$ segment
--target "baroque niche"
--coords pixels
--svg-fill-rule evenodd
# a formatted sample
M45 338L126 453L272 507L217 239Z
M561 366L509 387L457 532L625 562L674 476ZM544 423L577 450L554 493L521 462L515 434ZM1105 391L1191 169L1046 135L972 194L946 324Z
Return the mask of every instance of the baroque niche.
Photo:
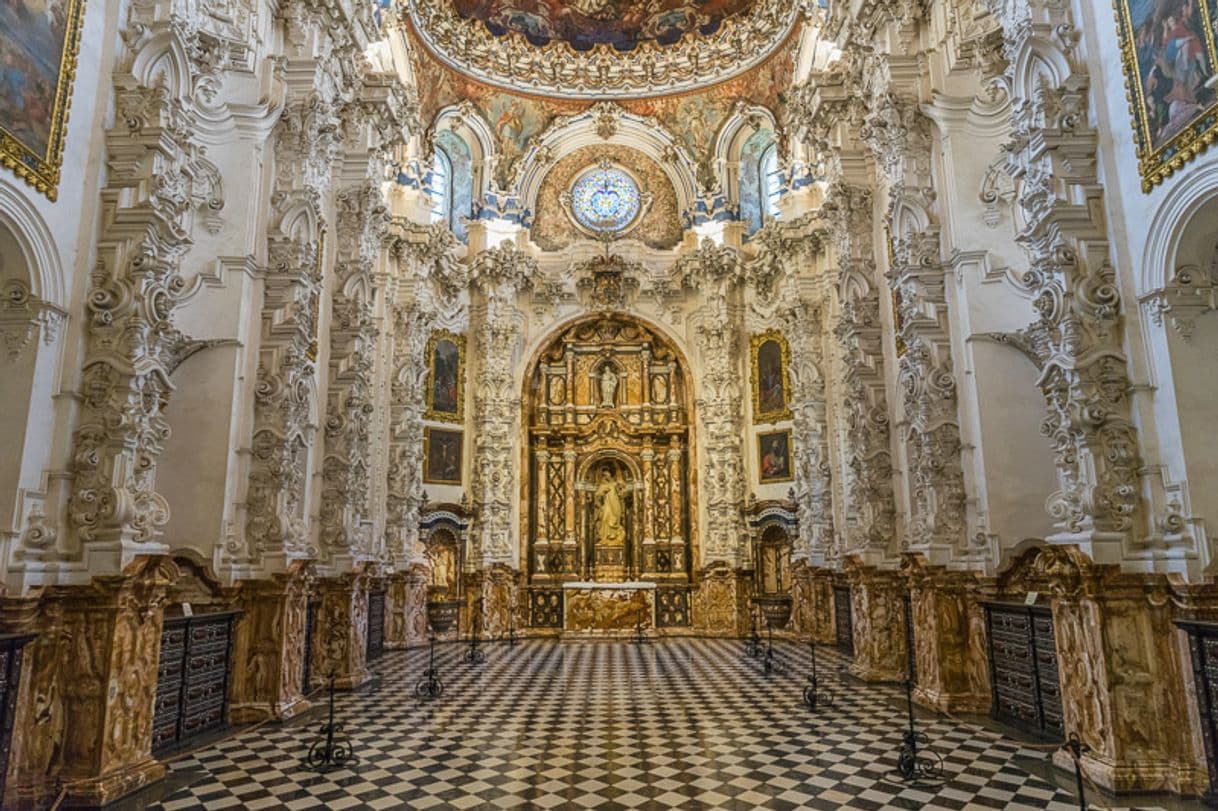
M587 236L626 235L654 249L667 250L680 243L682 236L676 193L668 177L658 165L637 150L609 145L597 145L578 149L557 162L547 174L539 190L531 235L533 242L545 251L560 250ZM595 192L597 183L603 179L601 173L625 176L634 186L637 194L637 206L607 213L627 216L615 229L612 217L606 218L609 227L597 228L579 221L577 208L581 182L588 181L586 192Z
M687 367L675 348L652 328L631 318L615 314L588 318L562 329L547 340L526 378L525 414L528 454L524 539L529 583L534 586L589 580L608 582L639 579L662 583L688 584L695 551L691 539L690 411Z

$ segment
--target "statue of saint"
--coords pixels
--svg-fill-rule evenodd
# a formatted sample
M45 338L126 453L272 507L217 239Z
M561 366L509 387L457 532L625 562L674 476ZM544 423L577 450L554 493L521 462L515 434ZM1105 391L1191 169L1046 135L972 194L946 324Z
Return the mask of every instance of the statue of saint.
M623 498L624 484L607 468L602 468L599 472L594 502L595 508L595 537L597 543L609 546L622 545L625 540L625 528L623 522L624 505Z
M610 364L606 363L603 367L600 376L601 407L612 408L615 406L615 395L618 384L618 377Z

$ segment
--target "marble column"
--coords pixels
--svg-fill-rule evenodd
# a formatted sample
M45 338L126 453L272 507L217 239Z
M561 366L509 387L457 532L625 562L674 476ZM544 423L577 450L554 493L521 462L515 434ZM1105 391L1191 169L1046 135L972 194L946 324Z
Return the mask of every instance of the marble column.
M243 612L236 625L233 648L230 701L230 719L234 724L251 723L269 719L286 720L309 708L310 704L303 696L304 659L307 605L315 574L310 563L298 560L287 571L264 580L244 581L240 583L239 604Z

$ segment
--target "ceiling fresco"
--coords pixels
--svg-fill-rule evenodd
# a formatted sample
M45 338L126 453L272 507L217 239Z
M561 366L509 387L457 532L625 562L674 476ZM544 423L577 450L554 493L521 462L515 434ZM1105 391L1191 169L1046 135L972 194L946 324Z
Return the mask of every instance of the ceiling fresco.
M622 100L618 102L627 112L656 119L679 140L699 165L699 183L708 187L713 181L710 167L715 136L738 102L766 106L778 121L787 102L786 91L792 80L799 48L798 37L792 37L775 55L749 73L696 92L648 98ZM542 133L556 117L576 114L590 107L592 102L515 94L469 78L434 59L416 42L412 50L416 83L427 91L421 94L424 120L432 120L442 108L468 100L473 103L493 130L501 155L494 169L495 184L501 189L510 189L530 140Z
M654 162L637 150L609 145L596 145L578 149L559 160L547 174L539 190L534 219L530 235L536 245L546 251L561 250L584 237L571 222L561 198L562 194L570 189L572 182L587 169L606 159L626 169L637 181L639 186L652 197L650 206L626 235L656 249L668 249L679 243L683 233L677 205L676 192L664 171Z
M542 46L554 41L564 41L578 51L604 44L619 50L633 50L640 42L651 41L663 45L674 44L687 34L709 35L717 31L726 19L746 11L755 0L452 0L460 17L481 21L495 37L518 32L532 44Z

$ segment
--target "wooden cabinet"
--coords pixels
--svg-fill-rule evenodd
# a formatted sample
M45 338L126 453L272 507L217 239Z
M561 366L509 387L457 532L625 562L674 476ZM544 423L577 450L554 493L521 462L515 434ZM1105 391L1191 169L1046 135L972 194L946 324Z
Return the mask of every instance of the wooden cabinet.
M189 617L174 617L164 619L152 735L152 750L157 751L184 743L195 737L226 725L230 674L233 621L239 612L219 612Z
M1000 603L986 603L986 609L989 656L992 684L992 716L1030 731L1057 738L1064 734L1060 684L1052 614L1047 606Z
M852 657L854 652L851 595L849 586L833 586L836 641L838 648Z
M1218 623L1191 621L1178 621L1177 625L1188 634L1193 676L1197 700L1198 718L1205 749L1210 787L1202 799L1209 806L1218 808Z
M372 662L381 656L384 651L384 637L386 596L384 592L371 592L368 597L368 619L366 653L367 662Z
M5 783L12 740L23 657L24 647L36 636L32 634L8 634L0 636L0 799L4 797Z

